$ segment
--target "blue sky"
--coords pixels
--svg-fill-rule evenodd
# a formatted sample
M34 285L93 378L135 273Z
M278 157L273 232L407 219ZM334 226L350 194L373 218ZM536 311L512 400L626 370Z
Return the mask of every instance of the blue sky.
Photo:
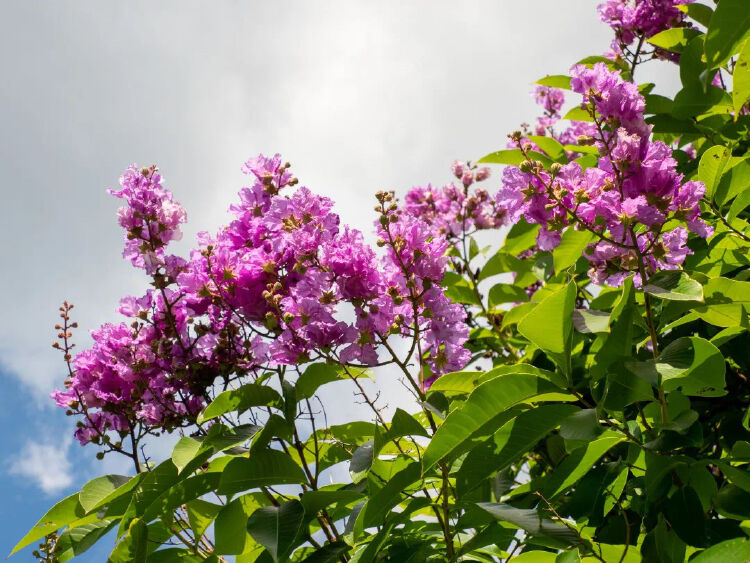
M127 470L127 465L112 459L96 462L94 448L81 448L71 440L73 424L47 397L65 374L58 355L51 347L57 308L64 298L75 302L79 349L88 345L87 330L113 319L120 295L143 293L144 279L120 258L123 237L114 219L118 202L105 193L129 163L158 164L171 190L188 211L189 223L178 249L187 250L199 230L214 230L226 220L226 210L243 181L239 168L247 158L261 152L282 152L304 185L335 200L342 219L369 234L374 191L450 181L449 165L455 158L474 159L505 146L507 133L537 114L529 92L534 81L543 75L564 73L577 59L606 50L611 32L597 21L596 0L485 0L462 4L448 1L384 2L321 1L260 3L179 1L110 3L13 0L5 3L0 25L0 59L6 80L0 81L0 166L3 171L0 223L5 259L0 285L0 375L4 391L0 398L0 496L0 551L9 552L14 542L57 500L98 474ZM662 72L674 85L677 67L645 68L640 79ZM80 561L103 561L102 550ZM401 389L383 389L393 400ZM28 551L14 558L29 561Z

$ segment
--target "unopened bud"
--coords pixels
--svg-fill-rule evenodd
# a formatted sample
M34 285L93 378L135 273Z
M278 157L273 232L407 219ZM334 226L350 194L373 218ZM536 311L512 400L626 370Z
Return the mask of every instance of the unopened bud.
M580 145L591 145L593 144L595 140L592 136L588 135L579 135L577 138L577 143Z
M526 173L527 173L531 172L532 168L532 164L529 160L525 160L519 164L519 168L521 172Z
M560 173L562 166L560 163L553 163L550 168L550 170L554 176Z

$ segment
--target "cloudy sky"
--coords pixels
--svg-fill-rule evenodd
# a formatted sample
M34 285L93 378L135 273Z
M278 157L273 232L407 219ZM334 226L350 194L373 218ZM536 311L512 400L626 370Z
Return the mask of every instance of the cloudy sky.
M71 443L72 422L57 412L46 395L63 380L63 366L50 345L58 306L64 298L75 302L80 346L87 345L86 330L113 319L119 296L144 292L144 278L120 258L122 234L113 217L119 202L105 193L129 163L158 164L176 198L188 209L189 223L179 248L186 251L198 230L214 230L226 220L226 209L243 183L239 165L257 152L282 152L303 184L335 200L343 221L369 232L372 219L373 193L380 188L403 190L417 184L449 182L448 164L456 158L474 159L505 146L507 133L537 114L529 93L532 83L545 74L560 74L581 57L606 50L611 36L607 27L597 21L596 0L529 0L388 2L328 1L287 2L191 1L69 2L17 0L3 3L0 32L3 79L0 83L0 162L3 171L0 228L5 245L0 296L0 375L6 392L0 395L0 492L5 503L0 513L0 551L9 549L50 504L106 468L92 460L94 451ZM645 68L640 80L666 72L673 85L676 70L663 66ZM95 554L80 560L99 561Z

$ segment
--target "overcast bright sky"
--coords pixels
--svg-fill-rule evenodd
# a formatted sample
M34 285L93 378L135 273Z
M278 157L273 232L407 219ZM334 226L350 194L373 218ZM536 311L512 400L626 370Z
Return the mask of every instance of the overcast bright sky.
M4 3L0 20L0 57L4 76L0 84L0 162L3 171L0 227L5 245L0 297L0 375L7 391L0 400L1 493L6 499L0 521L13 514L0 534L0 551L7 551L52 501L103 470L92 463L94 448L81 449L70 441L73 422L63 417L46 397L65 373L52 344L57 308L64 298L75 302L79 347L88 345L87 329L117 319L114 310L121 295L144 292L145 279L120 258L123 235L114 218L119 201L105 194L128 164L158 165L175 197L187 208L189 220L180 249L187 250L198 230L214 230L227 220L226 210L245 180L238 169L248 156L280 151L304 185L335 200L343 221L370 232L374 191L450 181L448 166L455 158L474 159L505 146L507 133L538 114L528 91L542 75L563 73L581 57L606 51L612 34L596 17L596 0L529 0L388 2L322 1L290 2L188 1L72 2L15 0ZM674 83L677 67L645 66L639 80L661 73Z

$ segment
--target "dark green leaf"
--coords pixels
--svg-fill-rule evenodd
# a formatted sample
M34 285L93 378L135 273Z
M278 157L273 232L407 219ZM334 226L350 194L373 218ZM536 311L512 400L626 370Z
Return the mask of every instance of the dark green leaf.
M530 399L541 394L560 391L558 387L543 379L533 375L523 374L510 374L489 381L476 388L462 407L449 415L434 435L423 456L423 472L427 471L457 448L477 430L507 409L520 402Z
M267 549L274 561L284 560L299 542L304 532L304 525L305 513L304 508L298 500L292 500L283 503L279 506L268 506L258 509L252 514L247 522L247 530L253 538Z
M457 495L462 496L474 488L483 479L514 462L533 447L572 414L578 411L578 407L564 404L545 404L520 414L503 425L495 434L492 440L488 441L486 447L479 447L471 450L456 476Z
M701 547L705 545L706 537L706 530L705 517L699 497L692 487L684 486L673 493L666 503L666 515L672 527L680 538L689 545Z
M484 502L476 504L481 508L500 521L508 522L535 536L545 536L553 540L561 547L568 547L582 543L576 532L563 525L543 517L536 510L516 508L505 504Z

